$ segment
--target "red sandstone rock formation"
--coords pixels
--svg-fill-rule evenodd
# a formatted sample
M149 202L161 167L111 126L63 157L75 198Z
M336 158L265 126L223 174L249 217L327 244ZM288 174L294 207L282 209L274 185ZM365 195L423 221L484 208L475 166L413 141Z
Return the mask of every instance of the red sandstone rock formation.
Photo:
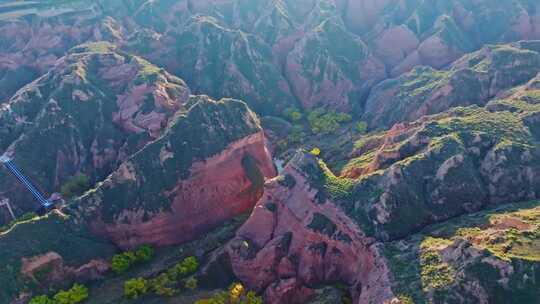
M21 262L22 264L20 273L24 277L34 279L35 281L50 285L67 281L75 280L78 281L88 281L102 278L111 267L107 261L101 259L97 260L92 260L85 264L77 268L66 266L62 257L57 252L48 252L38 256L22 258ZM38 273L44 277L39 278L39 282L34 276Z
M157 246L176 244L192 240L211 229L231 218L249 211L262 194L262 189L251 191L252 184L249 180L242 165L242 158L246 155L251 155L257 162L261 171L265 178L270 178L276 175L270 153L266 150L264 135L262 131L232 143L222 152L203 161L194 163L191 168L191 173L187 179L179 180L175 188L167 191L167 196L172 198L173 203L170 211L164 211L153 216L148 220L143 220L144 212L125 211L121 216L130 219L129 224L118 222L109 224L99 221L93 223L93 228L96 233L109 237L114 243L123 248L129 248L144 244L151 244ZM114 174L118 176L122 175L126 179L130 179L129 166L125 164ZM163 162L168 156L163 155Z
M330 201L319 203L316 190L310 187L303 172L299 167L302 162L314 160L298 159L299 155L285 168L284 175L294 179L294 184L285 185L281 176L266 183L264 196L259 200L249 220L237 231L237 237L229 243L227 249L230 256L235 274L251 288L265 293L266 303L303 303L313 295L313 286L327 282L342 282L349 286L355 303L382 303L393 298L389 282L388 269L373 239L366 237L356 224Z

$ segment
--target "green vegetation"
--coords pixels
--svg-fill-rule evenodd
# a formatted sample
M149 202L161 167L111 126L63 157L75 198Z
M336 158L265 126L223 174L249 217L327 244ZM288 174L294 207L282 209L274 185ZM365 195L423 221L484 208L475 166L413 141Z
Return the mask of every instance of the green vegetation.
M30 300L29 304L75 304L80 303L87 299L89 295L88 288L82 285L78 284L74 284L70 289L66 291L62 290L55 294L51 300L47 295L42 295L34 297Z
M263 304L262 298L252 291L247 291L243 285L239 283L235 283L230 286L228 292L224 291L216 294L212 298L199 300L194 303L196 304Z
M357 132L361 134L365 134L366 133L368 129L368 125L367 122L363 121L361 121L357 123L355 127Z
M90 183L90 179L87 175L83 174L78 174L69 180L61 186L61 193L64 199L70 199L74 197L79 196L89 189L90 189L91 185Z
M531 277L540 270L538 253L540 238L540 203L535 201L512 204L508 204L477 213L463 216L428 227L419 234L413 235L404 240L385 244L384 253L395 279L393 289L396 294L405 295L416 303L448 303L457 297L465 297L476 300L478 295L463 288L472 284L481 284L489 303L507 304L532 303L539 295L538 282L522 279ZM501 271L505 269L514 269L510 272Z
M307 135L306 134L303 127L298 125L294 125L288 137L288 139L289 143L294 144L302 143L306 138Z
M131 279L125 282L124 287L124 296L129 299L138 299L138 298L147 294L148 290L149 290L148 281L142 278L134 278L136 279Z
M185 288L189 289L190 290L195 290L198 286L198 280L196 278L192 277L191 277L187 279L186 279L184 283Z
M170 279L176 281L186 276L195 272L199 266L197 259L194 257L186 257L182 262L178 263L168 270L167 273Z
M415 303L411 296L401 294L397 296L398 300L399 298L400 304L415 304Z
M111 267L114 272L118 274L124 273L131 267L136 264L147 262L151 260L154 254L154 250L149 246L144 245L146 246L142 246L135 251L127 251L120 254L114 255L111 261Z
M293 123L297 123L302 120L303 116L302 112L297 108L293 107L289 107L283 111L283 116L288 120Z
M316 134L328 134L335 133L340 127L343 123L350 122L352 118L349 114L337 112L333 110L326 110L323 108L317 108L309 112L308 119L312 132Z
M151 292L160 297L170 297L178 294L182 288L189 290L195 290L198 286L198 279L192 276L188 277L197 271L199 264L196 258L191 256L184 259L180 262L174 265L167 270L150 279L138 278L130 279L124 283L124 296L129 299L136 299Z
M320 149L316 147L317 148L313 148L309 153L315 156L320 156L321 152L321 150Z
M454 281L455 271L450 265L442 261L442 258L436 249L447 246L452 242L443 239L427 238L420 244L420 262L422 283L426 291L432 289L436 290L446 288Z
M152 83L156 81L157 79L164 71L156 66L143 59L139 57L133 57L133 60L139 65L139 69L135 79L135 84Z

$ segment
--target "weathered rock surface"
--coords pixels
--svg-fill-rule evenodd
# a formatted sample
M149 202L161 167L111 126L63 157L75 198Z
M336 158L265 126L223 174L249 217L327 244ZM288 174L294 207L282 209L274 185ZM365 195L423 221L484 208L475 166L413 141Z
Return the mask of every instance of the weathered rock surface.
M109 262L104 260L93 260L77 268L66 266L62 257L57 252L49 252L38 256L22 258L21 275L28 279L47 284L51 287L67 281L74 281L83 282L93 280L102 279L106 273L110 268ZM39 275L39 279L35 277Z
M160 246L180 243L191 240L235 216L249 211L261 195L264 179L275 176L274 166L265 145L264 135L255 114L242 102L233 100L213 101L204 96L194 96L190 102L192 106L187 112L178 115L162 137L146 146L119 166L107 179L81 198L76 212L91 225L94 232L109 238L120 247L130 248L143 244Z
M377 247L373 245L374 239L367 237L349 217L332 202L321 197L321 193L312 185L306 175L305 171L318 166L316 159L308 154L299 154L289 163L282 176L268 182L265 186L264 197L260 199L248 221L237 231L237 237L229 243L228 248L235 274L252 288L265 293L266 303L304 303L315 294L314 286L330 282L341 282L350 288L355 303L380 303L393 297L389 284L388 270Z

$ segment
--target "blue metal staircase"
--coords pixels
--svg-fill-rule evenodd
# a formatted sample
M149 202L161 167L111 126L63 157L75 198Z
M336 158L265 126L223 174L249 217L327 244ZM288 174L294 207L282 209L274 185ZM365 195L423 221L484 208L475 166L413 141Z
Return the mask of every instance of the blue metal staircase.
M18 168L12 160L4 155L0 157L0 162L17 178L34 197L38 201L42 208L42 211L47 211L53 207L54 203L51 201L46 199L43 195L28 179Z

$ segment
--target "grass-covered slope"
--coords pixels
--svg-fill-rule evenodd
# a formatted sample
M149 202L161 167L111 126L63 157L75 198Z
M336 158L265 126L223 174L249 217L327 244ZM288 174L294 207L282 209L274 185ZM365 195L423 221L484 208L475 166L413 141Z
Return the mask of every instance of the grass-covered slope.
M483 212L460 217L441 224L432 226L417 234L400 241L385 244L383 250L390 266L394 280L393 285L394 292L401 297L412 299L416 303L447 303L451 302L464 303L536 303L540 293L539 279L540 275L540 233L539 225L540 219L540 203L534 202L510 204Z
M385 81L374 88L366 104L365 111L363 118L368 121L371 128L387 128L398 122L415 120L424 115L434 114L458 106L466 106L474 104L483 105L500 92L525 83L536 76L540 67L540 55L534 47L538 42L521 42L511 45L486 46L481 50L467 55L452 64L448 70L437 70L427 67L419 67L395 79Z
M473 106L466 108L458 108L380 133L365 137L357 142L346 163L337 176L323 166L311 170L314 184L343 208L368 233L385 240L403 237L431 223L443 221L461 214L479 210L487 206L512 201L521 201L537 198L540 193L537 173L540 169L540 148L536 134L538 112L529 110L514 112L490 110Z

